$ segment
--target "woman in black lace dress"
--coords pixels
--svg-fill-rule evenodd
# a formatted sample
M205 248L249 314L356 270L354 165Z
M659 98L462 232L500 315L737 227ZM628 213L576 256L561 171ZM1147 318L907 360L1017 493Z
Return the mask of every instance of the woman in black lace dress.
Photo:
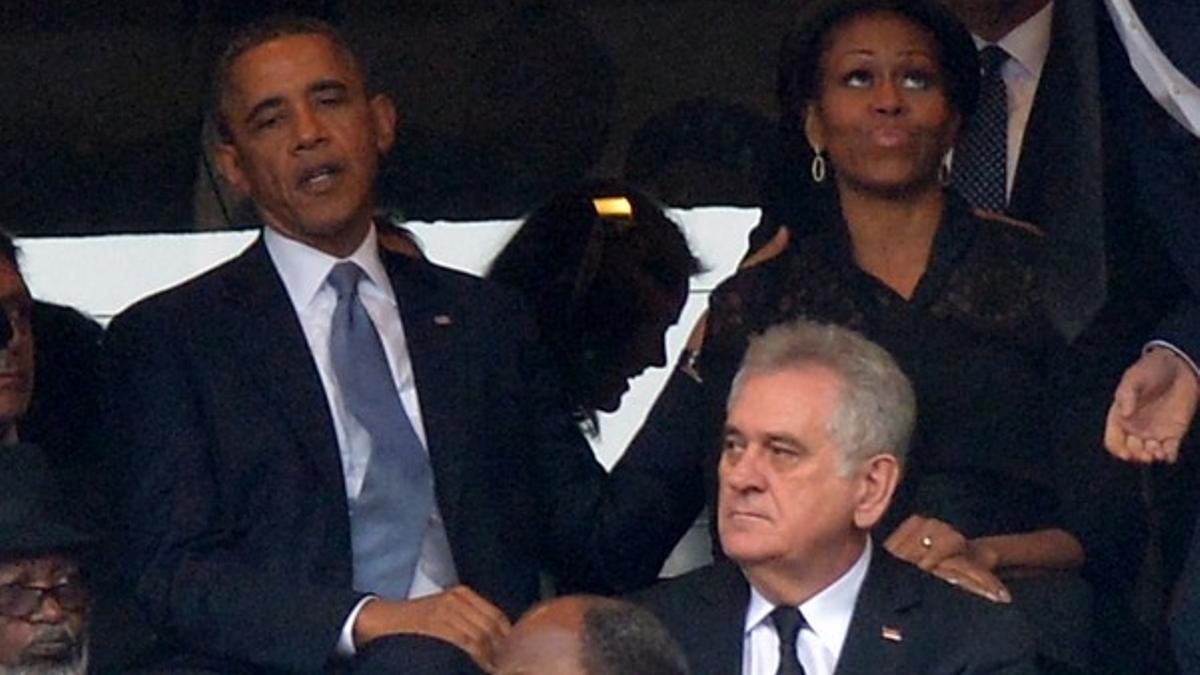
M1041 640L1051 660L1082 667L1087 651L1087 587L1077 575L1098 525L1067 507L1059 483L1064 451L1077 436L1060 402L1074 400L1077 359L1062 343L1041 310L1036 269L1042 237L1033 226L971 211L956 194L943 188L948 153L974 104L978 83L976 51L968 33L937 2L842 0L814 3L784 49L779 84L784 115L795 115L815 153L811 179L836 189L838 216L795 229L813 234L793 240L781 255L739 272L713 292L705 339L689 377L677 372L636 443L692 443L714 449L729 385L749 337L777 323L800 317L849 326L890 350L912 380L919 400L917 429L901 493L878 537L889 551L948 581L992 599L1026 606L1035 622L1064 626Z

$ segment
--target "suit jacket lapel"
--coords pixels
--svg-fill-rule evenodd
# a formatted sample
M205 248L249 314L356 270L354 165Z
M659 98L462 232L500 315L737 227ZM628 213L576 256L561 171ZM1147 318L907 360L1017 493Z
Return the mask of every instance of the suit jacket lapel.
M846 639L834 675L889 675L896 673L904 652L903 636L905 627L904 613L920 601L912 584L903 582L896 566L904 564L892 558L882 547L876 546L871 559L870 566L859 595ZM900 636L899 641L890 636Z
M1047 263L1050 274L1045 286L1049 314L1061 331L1071 339L1079 333L1104 302L1106 279L1104 220L1105 206L1103 125L1100 107L1101 93L1097 18L1092 0L1054 3L1051 44L1026 128L1009 211L1016 217L1033 223L1047 232Z
M398 302L409 357L412 364L427 444L435 477L435 490L438 507L453 544L463 539L452 534L460 525L457 509L462 487L460 454L467 445L468 420L462 413L464 372L469 366L462 352L463 321L456 297L447 291L425 263L380 250Z
M726 559L714 564L712 578L700 588L699 593L702 603L692 623L697 627L696 633L705 636L703 640L691 650L692 666L696 673L741 673L746 613L750 598L749 585L736 565Z
M275 406L272 412L284 420L309 458L329 497L345 500L344 479L334 426L320 378L302 329L261 237L234 262L227 277L219 315L213 317L215 323L230 336L229 348L245 352L237 360Z

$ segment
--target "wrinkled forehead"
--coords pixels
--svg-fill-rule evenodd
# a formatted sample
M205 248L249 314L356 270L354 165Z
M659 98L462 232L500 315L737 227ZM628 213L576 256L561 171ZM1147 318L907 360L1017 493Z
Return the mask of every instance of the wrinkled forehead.
M220 104L225 109L234 101L252 105L259 99L297 89L302 90L322 81L336 82L352 88L365 88L363 71L356 56L344 45L321 33L297 33L277 36L248 47L230 59L221 81Z
M0 560L0 584L15 583L50 582L78 573L78 565L72 557L62 553L52 553L25 557L13 556Z

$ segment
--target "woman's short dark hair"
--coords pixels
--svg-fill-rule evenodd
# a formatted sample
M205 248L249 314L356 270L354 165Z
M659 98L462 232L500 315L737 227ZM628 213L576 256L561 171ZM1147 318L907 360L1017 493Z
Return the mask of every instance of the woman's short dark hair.
M979 67L977 51L970 33L952 13L936 0L812 0L802 10L795 27L784 39L780 55L778 77L778 95L783 126L790 128L802 128L805 106L819 97L822 75L822 57L829 47L833 31L851 19L868 14L887 12L898 14L929 31L938 47L938 57L945 76L947 96L951 107L966 121L975 108L979 85Z
M600 274L605 253L638 242L638 252L651 257L645 269L663 286L681 285L699 270L699 264L692 254L681 231L655 199L629 186L613 181L593 181L555 197L529 215L519 230L491 264L487 277L524 291L538 290L538 294L554 296L565 312L560 318L568 318L581 296ZM601 216L592 200L605 197L625 197L632 209L628 217Z
M667 217L662 206L648 195L621 183L610 181L592 181L555 197L532 213L490 266L487 277L516 290L529 302L544 340L564 369L571 385L578 385L579 373L573 371L582 342L604 341L621 327L605 325L606 316L619 314L617 308L639 301L632 279L610 279L615 273L612 260L638 259L637 273L644 272L657 288L686 290L689 278L701 269L677 224ZM630 208L628 215L600 215L594 200L607 197L625 198Z

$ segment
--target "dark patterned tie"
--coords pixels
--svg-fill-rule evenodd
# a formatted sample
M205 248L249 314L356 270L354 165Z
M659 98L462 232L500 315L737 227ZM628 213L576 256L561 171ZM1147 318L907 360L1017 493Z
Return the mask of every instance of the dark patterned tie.
M355 263L345 262L335 265L327 279L338 298L331 325L330 350L336 379L348 411L370 435L372 446L359 496L349 501L354 583L356 590L375 593L390 600L407 598L433 504L433 482L429 459L400 401L379 335L359 297L357 286L364 273Z
M799 631L806 623L802 614L796 607L780 606L774 609L770 615L778 634L780 647L779 658L779 666L775 675L805 675L805 671L798 658L797 643Z
M1001 212L1006 206L1007 130L1007 92L1001 71L1009 56L1001 47L990 45L980 51L982 74L977 108L962 132L955 148L952 169L952 183L972 206Z

